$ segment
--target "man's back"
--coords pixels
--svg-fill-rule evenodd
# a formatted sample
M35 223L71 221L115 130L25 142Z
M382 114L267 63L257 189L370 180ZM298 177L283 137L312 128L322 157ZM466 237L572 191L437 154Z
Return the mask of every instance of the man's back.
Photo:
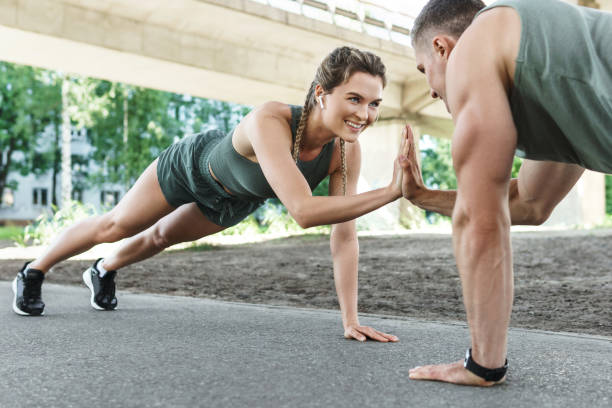
M612 172L612 66L612 43L608 39L612 33L612 14L570 5L556 0L501 0L484 10L502 6L512 7L520 16L522 23L521 40L514 75L514 86L510 94L510 104L518 136L518 155L535 160L548 160L575 163L587 168L604 172Z

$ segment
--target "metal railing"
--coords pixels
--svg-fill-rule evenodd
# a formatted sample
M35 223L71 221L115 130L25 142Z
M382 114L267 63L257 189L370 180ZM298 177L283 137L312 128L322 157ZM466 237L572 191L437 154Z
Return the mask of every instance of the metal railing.
M340 27L350 29L402 44L410 44L409 34L415 17L397 10L392 9L375 2L366 0L333 0L328 1L316 0L250 0L260 3L334 24Z

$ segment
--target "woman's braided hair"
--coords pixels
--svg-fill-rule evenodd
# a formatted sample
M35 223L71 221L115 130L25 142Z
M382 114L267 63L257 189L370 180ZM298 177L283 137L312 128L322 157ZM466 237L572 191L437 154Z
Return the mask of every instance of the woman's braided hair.
M380 58L372 53L347 46L343 46L335 49L322 61L316 72L314 80L311 84L304 103L303 109L297 129L293 149L293 158L297 164L302 139L309 115L312 109L315 105L315 87L319 83L326 93L332 92L335 87L347 81L354 73L359 72L367 73L381 78L383 82L383 87L386 86L386 69ZM347 173L345 144L344 140L340 140L343 177L343 194L346 194Z

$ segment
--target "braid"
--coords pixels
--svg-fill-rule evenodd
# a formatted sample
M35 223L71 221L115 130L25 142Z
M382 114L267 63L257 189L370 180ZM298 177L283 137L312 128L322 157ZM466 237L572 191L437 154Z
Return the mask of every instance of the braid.
M345 141L341 139L340 141L341 155L343 183L343 195L346 195L347 175L346 156Z
M311 108L312 104L311 100L317 83L313 81L308 92L304 103L302 112L298 126L297 125L296 135L293 148L293 158L296 164L298 160L301 141L303 134Z
M386 68L379 57L369 52L350 47L344 46L335 49L325 57L317 69L314 79L309 88L297 128L292 150L293 161L298 162L301 145L309 115L316 106L314 94L316 86L320 85L324 93L329 94L338 86L348 81L355 72L362 72L380 78L384 89L386 82ZM345 142L340 139L343 191L343 195L346 195L347 183L347 163ZM481 0L468 0L474 2L478 2Z

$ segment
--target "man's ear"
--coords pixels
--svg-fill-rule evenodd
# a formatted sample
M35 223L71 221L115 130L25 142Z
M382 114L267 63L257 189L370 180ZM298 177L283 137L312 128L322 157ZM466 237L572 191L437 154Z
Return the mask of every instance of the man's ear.
M454 38L447 35L436 35L432 40L432 45L434 54L443 59L448 60L450 54L454 48L456 41Z

